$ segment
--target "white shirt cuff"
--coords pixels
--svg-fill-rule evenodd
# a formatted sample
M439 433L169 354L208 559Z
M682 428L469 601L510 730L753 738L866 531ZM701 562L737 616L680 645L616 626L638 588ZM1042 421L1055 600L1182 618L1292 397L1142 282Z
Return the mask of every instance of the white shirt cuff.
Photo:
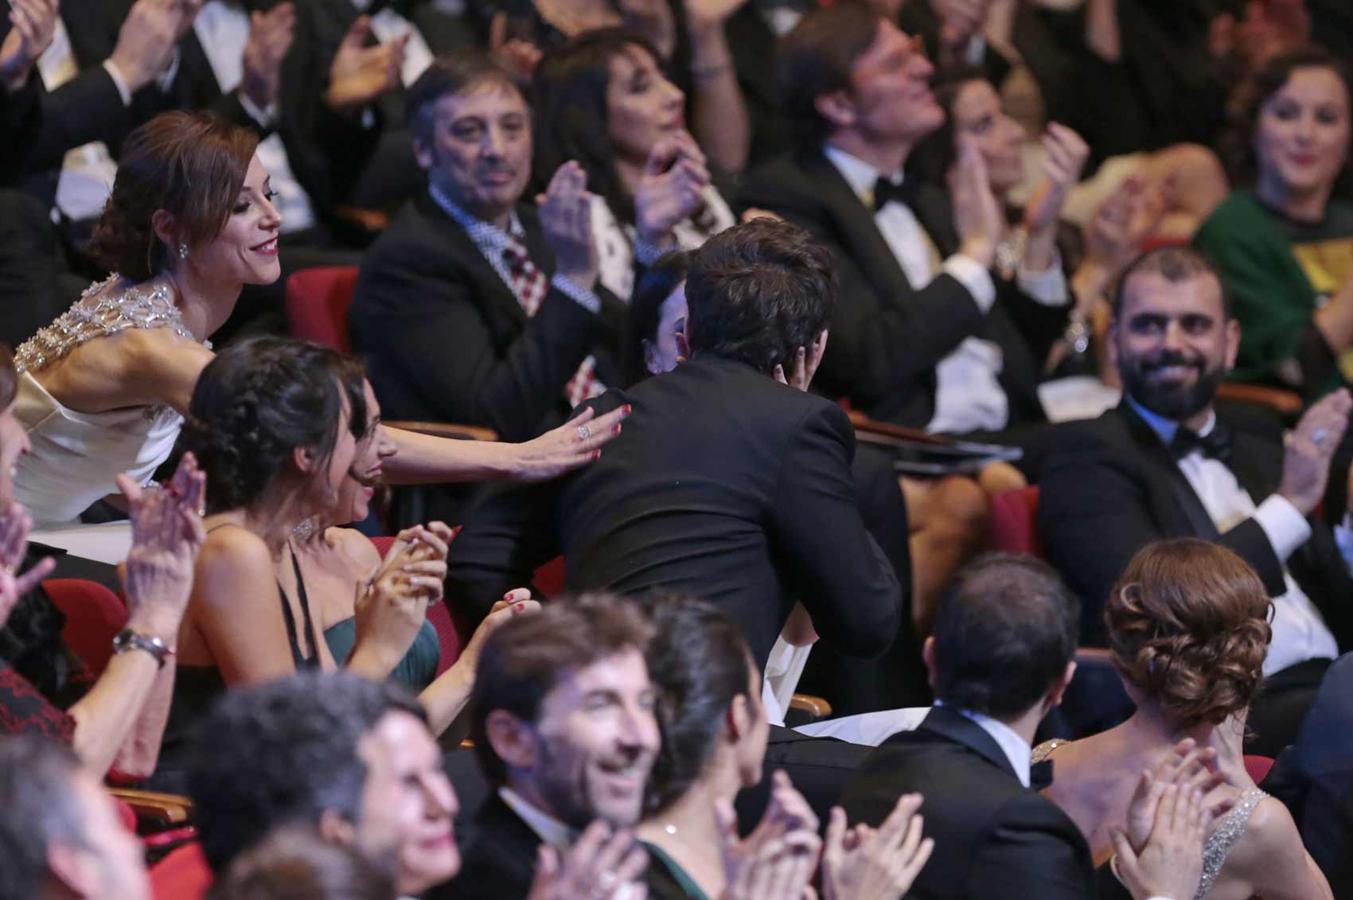
M1066 278L1060 262L1059 255L1054 254L1052 264L1042 272L1028 271L1022 264L1016 275L1016 283L1021 291L1041 305L1053 307L1066 305L1070 299Z
M1309 539L1312 533L1311 527L1306 518L1286 499L1276 494L1268 497L1260 504L1253 517L1264 531L1278 558L1285 562L1292 553Z
M970 293L982 312L987 313L995 302L995 286L990 273L981 263L961 254L956 254L947 258L941 265L941 270L959 281Z
M601 304L595 293L580 286L561 274L555 274L551 280L551 285L574 300L578 305L595 314L600 312Z
M969 41L965 51L965 58L967 63L972 66L981 66L983 61L986 49L986 42L984 36L980 33L973 36Z
M132 95L123 75L118 69L111 59L107 59L101 64L113 82L119 94L124 106L130 106Z
M261 109L242 91L237 91L239 102L247 114L262 128L266 129L271 128L277 117L277 107L276 103L269 104L267 108Z
M173 55L169 64L156 78L157 85L163 93L168 91L176 76L179 67L180 59L179 50L175 48Z

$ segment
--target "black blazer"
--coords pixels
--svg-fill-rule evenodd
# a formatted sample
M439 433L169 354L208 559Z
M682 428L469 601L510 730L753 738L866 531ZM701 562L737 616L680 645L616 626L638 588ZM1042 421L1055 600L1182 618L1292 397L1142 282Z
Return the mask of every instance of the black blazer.
M569 589L607 589L630 595L660 590L692 594L719 604L741 627L758 662L763 664L796 599L804 602L823 640L854 656L882 654L898 632L901 592L894 572L861 521L850 466L855 440L847 417L834 403L780 384L740 362L700 354L672 372L647 379L628 391L613 391L593 403L600 413L631 402L634 411L598 461L551 485L501 492L472 513L451 549L448 593L484 611L510 587L528 582L534 567L563 551Z
M588 353L598 354L598 375L605 384L618 384L617 350L625 305L599 287L602 315L593 314L552 286L534 316L528 319L518 300L463 229L423 191L410 201L368 252L362 266L350 312L350 328L354 347L367 359L370 378L387 417L487 425L508 441L526 440L562 421L568 411L563 389ZM517 206L531 260L549 275L555 263L533 207Z
M744 206L766 208L809 230L832 251L840 284L839 300L831 322L831 337L817 382L831 396L847 396L854 406L879 419L923 428L934 415L937 364L970 335L995 342L1001 347L1004 361L999 380L1010 402L1009 425L1045 419L1036 391L1041 359L1065 320L1069 307L1046 307L998 281L998 299L985 315L962 283L944 273L919 290L911 285L868 210L835 167L820 151L776 159L749 175L739 198ZM912 209L943 255L958 247L944 191L924 184ZM1032 343L1021 332L1021 325L1028 324Z
M916 731L898 733L877 747L846 786L841 802L851 822L881 823L903 793L922 792L925 834L935 840L933 854L907 895L922 900L987 900L1000 897L1004 900L1084 900L1095 896L1095 876L1089 847L1075 824L1053 803L1021 785L998 743L975 723L950 708L935 707Z
M450 882L432 889L423 895L428 900L472 900L479 897L488 900L519 900L528 896L535 871L536 856L541 841L537 834L493 791L476 814L472 835L461 844L462 865L459 873Z
M1243 557L1259 576L1272 597L1284 592L1283 566L1258 522L1249 518L1220 535L1198 497L1155 432L1125 402L1097 419L1061 426L1058 440L1041 473L1037 523L1049 559L1083 600L1082 641L1104 647L1108 636L1101 616L1109 591L1133 555L1148 543L1165 538L1193 536L1217 541ZM1326 524L1312 519L1313 536L1286 561L1289 572L1320 610L1343 649L1353 637L1353 617L1346 599L1353 594L1353 584ZM1229 464L1240 484L1257 503L1276 491L1281 477L1283 454L1280 431L1269 432L1261 422L1236 418L1231 422L1235 443Z

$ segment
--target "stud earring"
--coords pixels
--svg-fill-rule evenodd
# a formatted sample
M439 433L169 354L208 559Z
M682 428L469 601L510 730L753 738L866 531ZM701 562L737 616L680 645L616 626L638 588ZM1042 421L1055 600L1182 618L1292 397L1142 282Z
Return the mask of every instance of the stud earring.
M186 243L181 243L178 248L178 255L181 260L186 260L189 255L189 250Z

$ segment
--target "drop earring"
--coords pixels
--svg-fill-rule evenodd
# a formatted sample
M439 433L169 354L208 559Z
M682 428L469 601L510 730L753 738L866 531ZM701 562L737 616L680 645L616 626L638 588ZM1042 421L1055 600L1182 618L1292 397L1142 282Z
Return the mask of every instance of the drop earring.
M181 243L178 247L178 255L181 260L186 260L189 255L189 250L186 243Z

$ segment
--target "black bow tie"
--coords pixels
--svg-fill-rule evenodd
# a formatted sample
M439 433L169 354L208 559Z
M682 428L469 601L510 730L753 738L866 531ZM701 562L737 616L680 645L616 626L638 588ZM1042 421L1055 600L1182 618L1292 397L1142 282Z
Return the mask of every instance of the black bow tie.
M1040 791L1052 785L1053 781L1053 761L1050 759L1030 765L1030 789Z
M873 191L873 208L875 212L881 210L888 202L895 201L909 207L913 207L920 184L919 178L914 177L908 178L899 184L885 177L880 176L876 181Z
M1202 436L1187 427L1179 426L1170 445L1171 450L1176 459L1181 459L1196 450L1200 452L1206 457L1212 457L1224 463L1230 458L1232 447L1232 435L1229 428L1217 422L1206 436Z

